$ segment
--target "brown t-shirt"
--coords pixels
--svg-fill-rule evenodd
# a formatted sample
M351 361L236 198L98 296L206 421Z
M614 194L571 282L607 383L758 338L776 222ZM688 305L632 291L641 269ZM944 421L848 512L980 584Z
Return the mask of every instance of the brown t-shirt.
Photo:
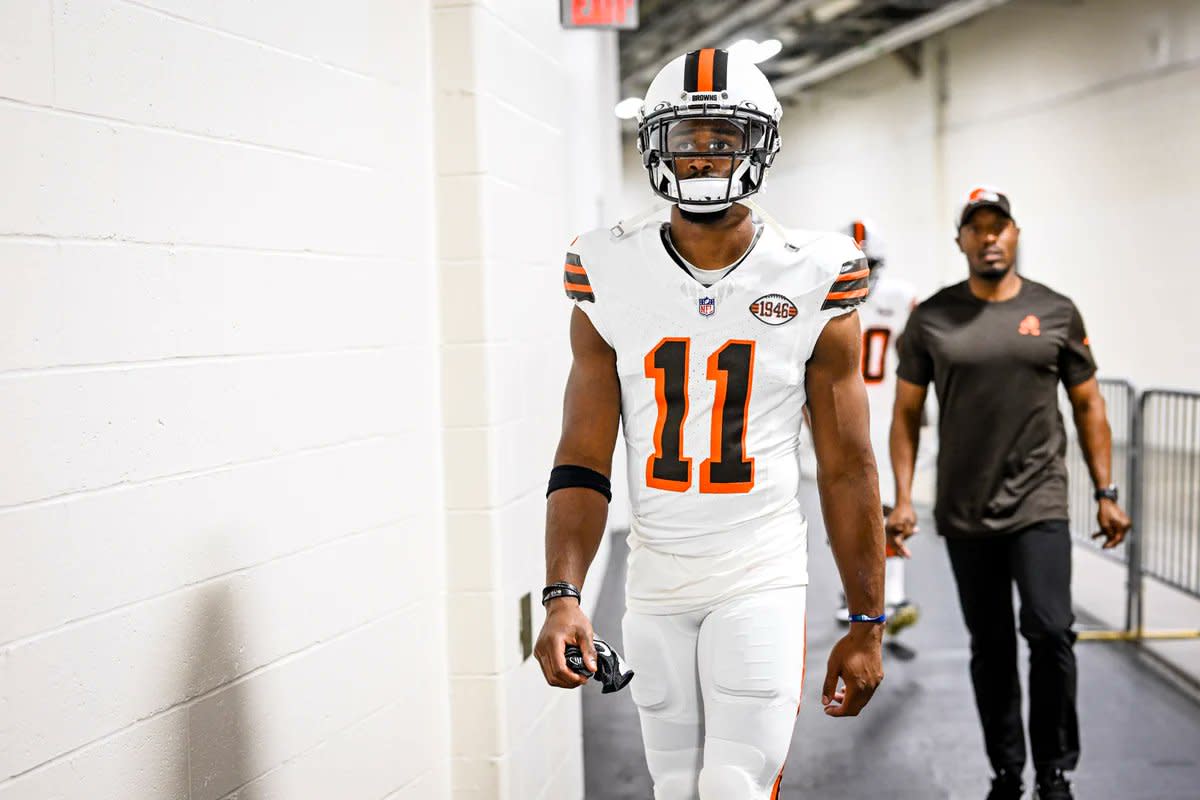
M1004 302L986 302L974 297L965 281L942 290L914 309L899 344L898 377L923 387L933 380L939 403L939 447L935 518L939 533L954 537L986 535L1016 530L1043 520L1068 518L1065 429L1058 405L1058 381L1070 388L1092 377L1096 371L1082 319L1071 299L1025 277L1017 296Z

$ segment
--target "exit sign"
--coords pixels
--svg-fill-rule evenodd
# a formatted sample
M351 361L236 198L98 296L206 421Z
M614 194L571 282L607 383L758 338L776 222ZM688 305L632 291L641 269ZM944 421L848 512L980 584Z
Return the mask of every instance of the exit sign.
M562 24L564 28L599 28L636 29L638 24L638 0L561 0L561 10Z

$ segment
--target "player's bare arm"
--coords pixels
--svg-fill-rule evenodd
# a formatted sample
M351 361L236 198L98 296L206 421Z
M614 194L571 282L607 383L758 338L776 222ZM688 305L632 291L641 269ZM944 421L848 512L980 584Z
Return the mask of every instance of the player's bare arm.
M1067 390L1080 443L1094 486L1099 490L1111 485L1111 431L1107 418L1106 407L1097 379L1093 377ZM1100 530L1092 537L1105 539L1103 547L1110 550L1122 542L1131 526L1131 519L1113 498L1100 498L1097 517Z
M890 455L896 484L896 503L884 526L891 545L904 557L910 557L905 541L919 531L916 514L912 501L912 485L918 448L922 415L927 393L927 387L897 378L895 400L889 442Z
M610 476L620 410L620 395L615 353L596 331L588 317L577 308L572 310L570 336L573 359L565 391L562 431L555 457L555 466L576 465ZM589 567L602 540L607 518L608 503L606 497L591 488L573 487L552 491L547 501L546 546L546 584L565 581L582 588ZM569 670L564 654L566 644L580 646L589 672L597 670L591 623L574 597L559 597L546 603L547 615L534 650L549 685L570 689L585 684L588 678Z
M884 602L884 550L877 471L870 441L867 394L861 373L861 332L856 312L835 318L825 325L807 367L806 388L818 469L817 479L825 523L851 612L876 616L882 614ZM821 698L829 716L856 716L867 703L883 677L880 648L883 627L872 623L854 623L831 652ZM844 684L844 691L837 691L839 677Z

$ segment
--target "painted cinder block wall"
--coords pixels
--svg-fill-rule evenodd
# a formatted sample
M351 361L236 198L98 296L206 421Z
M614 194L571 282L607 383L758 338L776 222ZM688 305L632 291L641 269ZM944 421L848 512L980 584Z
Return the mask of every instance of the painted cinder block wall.
M521 598L530 596L534 636L544 619L539 600L544 578L544 491L559 432L563 388L569 362L568 321L571 307L562 288L562 259L571 237L614 216L620 179L618 126L614 114L617 78L616 37L612 32L561 30L556 4L531 0L483 0L479 2L438 2L434 15L439 237L439 262L442 278L443 394L452 739L453 797L457 800L531 800L582 797L582 747L579 693L548 688L535 659L523 657L520 624ZM609 549L603 547L584 588L586 607L593 607Z
M0 4L0 528L0 798L120 800L448 797L449 759L438 346L430 9L426 3L355 0L340 3L12 0Z
M87 799L528 798L583 796L579 694L551 691L519 650L519 603L542 585L542 493L557 434L568 354L560 259L573 233L610 221L619 178L615 118L616 38L612 33L560 31L555 9L530 2L191 3L180 0L16 0L0 6L0 317L0 606L0 800ZM587 587L593 606L605 550Z

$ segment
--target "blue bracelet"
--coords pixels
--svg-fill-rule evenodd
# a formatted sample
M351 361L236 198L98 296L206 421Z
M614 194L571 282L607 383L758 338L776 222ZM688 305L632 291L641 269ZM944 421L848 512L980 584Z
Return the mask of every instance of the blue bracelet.
M863 614L852 614L848 617L850 622L860 622L880 624L885 622L887 618L886 613L874 617Z

